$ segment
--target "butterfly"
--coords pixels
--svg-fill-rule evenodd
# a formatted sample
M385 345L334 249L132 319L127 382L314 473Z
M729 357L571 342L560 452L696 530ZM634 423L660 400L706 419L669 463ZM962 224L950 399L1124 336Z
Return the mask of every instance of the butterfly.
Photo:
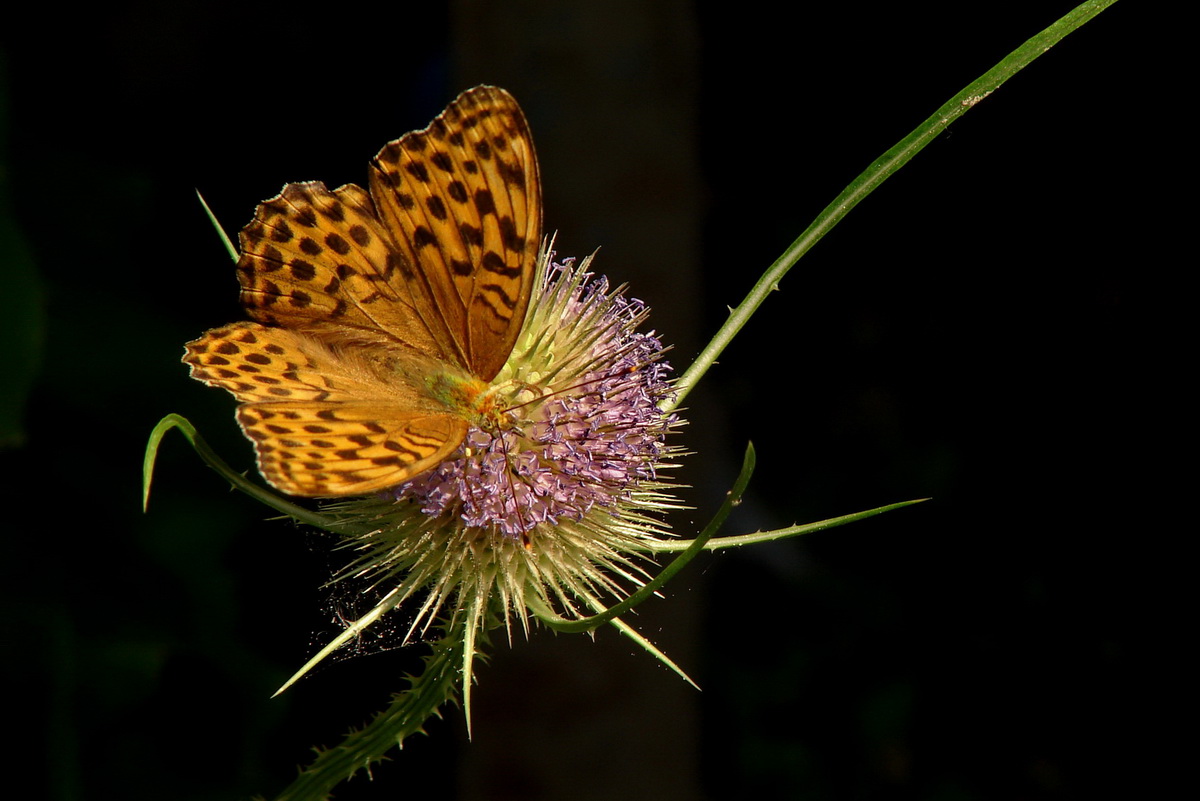
M370 163L368 190L350 183L330 192L321 182L294 183L258 206L253 220L239 233L241 301L251 320L214 328L187 345L184 359L193 378L231 392L239 402L237 421L253 444L263 478L283 492L306 497L341 496L375 492L416 477L450 457L464 442L471 424L496 418L489 386L510 356L529 307L541 234L541 192L538 167L528 124L517 102L503 88L479 86L461 93L429 126L386 144Z

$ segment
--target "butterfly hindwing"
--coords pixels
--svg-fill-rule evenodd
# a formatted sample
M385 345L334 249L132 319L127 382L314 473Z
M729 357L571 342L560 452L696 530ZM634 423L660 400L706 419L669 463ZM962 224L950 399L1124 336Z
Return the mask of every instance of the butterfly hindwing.
M363 493L400 483L441 462L463 441L468 425L465 419L441 412L398 372L389 383L377 374L390 345L383 339L372 347L348 346L335 351L322 340L289 330L244 321L213 330L188 345L184 361L190 365L193 378L226 389L243 403L236 418L254 445L260 470L273 485L291 494L307 496Z
M403 413L393 406L360 402L351 404L299 402L247 403L239 409L237 419L247 436L254 442L260 471L271 484L291 494L307 496L358 494L384 489L414 477L444 460L459 446L468 431L467 421L447 414Z
M184 360L191 367L191 376L209 385L225 389L243 402L301 401L352 402L361 396L364 389L359 381L349 380L330 356L322 357L322 349L317 343L286 329L272 328L253 322L241 322L210 330L200 338L187 344Z

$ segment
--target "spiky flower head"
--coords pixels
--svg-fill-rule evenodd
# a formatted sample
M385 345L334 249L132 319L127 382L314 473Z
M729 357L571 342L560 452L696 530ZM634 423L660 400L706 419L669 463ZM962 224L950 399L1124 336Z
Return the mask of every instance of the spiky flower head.
M555 262L543 253L527 320L507 362L490 387L498 411L473 425L460 451L435 469L381 494L335 503L328 511L359 524L348 543L359 552L343 575L363 578L384 591L387 609L415 596L423 598L408 637L425 629L440 612L466 616L469 631L502 619L510 632L514 621L527 630L529 610L550 610L567 617L585 616L601 606L603 597L623 596L645 576L637 560L650 541L668 534L660 514L676 505L660 472L675 450L665 439L678 418L659 409L671 392L662 344L653 334L636 331L648 314L645 305L587 270L591 260Z

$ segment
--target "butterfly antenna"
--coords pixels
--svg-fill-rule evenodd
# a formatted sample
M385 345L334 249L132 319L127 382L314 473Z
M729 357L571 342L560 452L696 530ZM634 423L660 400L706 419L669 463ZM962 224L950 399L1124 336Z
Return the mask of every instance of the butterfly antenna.
M504 431L498 431L505 465L504 473L508 484L509 495L513 504L513 513L520 523L522 544L528 550L532 550L532 541L529 536L529 532L532 528L532 521L521 520L522 514L522 508L514 480L514 475L519 476L519 464L510 459L508 443ZM532 487L522 480L521 482L532 492ZM524 523L530 523L529 528L525 527Z
M576 384L556 389L544 395L538 396L527 401L507 407L506 411L517 410L534 403L542 403L557 396L570 394L589 386L609 379L613 376L609 374L582 381ZM649 360L623 369L624 375L633 375L656 360ZM613 388L612 392L619 392L628 388L626 383Z

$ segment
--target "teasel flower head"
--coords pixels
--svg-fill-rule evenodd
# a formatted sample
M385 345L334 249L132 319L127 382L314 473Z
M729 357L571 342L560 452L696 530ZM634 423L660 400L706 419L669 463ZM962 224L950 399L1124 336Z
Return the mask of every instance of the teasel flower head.
M383 595L382 608L415 602L417 611L405 639L421 636L437 618L447 616L474 632L503 622L511 637L514 626L528 632L530 612L573 618L585 617L643 584L646 545L669 535L661 515L678 506L671 493L673 486L663 474L679 451L666 440L681 418L661 410L672 394L663 345L654 334L637 331L648 315L647 306L587 270L592 260L554 262L549 252L539 260L534 296L520 336L504 368L490 384L497 412L479 418L456 455L431 470L382 493L340 501L325 510L357 531L344 542L356 555L339 578L365 581Z

